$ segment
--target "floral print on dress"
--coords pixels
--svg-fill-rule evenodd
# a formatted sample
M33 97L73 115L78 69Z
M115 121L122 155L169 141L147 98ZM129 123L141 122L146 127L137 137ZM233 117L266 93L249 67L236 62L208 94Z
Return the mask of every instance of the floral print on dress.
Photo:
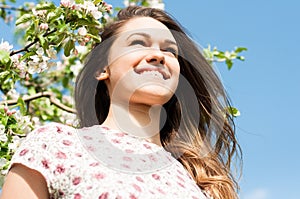
M191 199L205 199L207 198L202 191L181 164L162 148L152 143L119 131L110 129L100 125L80 129L76 129L60 124L52 123L37 129L30 133L22 143L13 157L11 164L18 163L38 171L45 177L51 199L140 199L158 199L162 198L167 199L174 199L178 198Z

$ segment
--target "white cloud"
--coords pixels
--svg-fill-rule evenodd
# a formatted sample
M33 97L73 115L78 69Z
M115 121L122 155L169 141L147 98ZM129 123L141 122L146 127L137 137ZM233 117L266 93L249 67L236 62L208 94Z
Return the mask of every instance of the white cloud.
M258 188L250 192L243 194L244 195L240 198L243 199L269 199L269 191L266 189L260 188Z

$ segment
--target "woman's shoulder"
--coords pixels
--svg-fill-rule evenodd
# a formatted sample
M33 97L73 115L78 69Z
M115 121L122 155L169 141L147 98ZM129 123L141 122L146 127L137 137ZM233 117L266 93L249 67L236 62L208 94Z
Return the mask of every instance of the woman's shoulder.
M53 122L51 122L44 125L40 126L36 128L31 132L27 135L29 136L36 135L42 135L40 136L47 134L53 133L64 134L69 134L75 130L75 128L64 124Z

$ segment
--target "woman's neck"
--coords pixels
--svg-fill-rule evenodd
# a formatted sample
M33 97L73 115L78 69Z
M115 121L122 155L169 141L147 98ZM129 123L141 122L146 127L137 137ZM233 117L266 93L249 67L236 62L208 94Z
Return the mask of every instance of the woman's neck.
M160 146L161 146L160 136L159 131L160 133L160 119L161 107L160 105L150 106L142 104L124 104L116 102L111 103L108 115L106 119L103 123L103 125L113 129L116 129L138 137L142 138Z

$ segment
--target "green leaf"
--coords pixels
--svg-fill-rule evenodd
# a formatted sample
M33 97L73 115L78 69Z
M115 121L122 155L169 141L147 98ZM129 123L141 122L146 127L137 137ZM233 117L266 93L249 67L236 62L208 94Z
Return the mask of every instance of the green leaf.
M23 101L22 97L19 97L17 101L18 106L20 107L20 111L22 115L25 115L27 111L26 104L24 100Z
M16 20L16 25L20 25L20 24L24 23L33 19L33 15L31 14L26 14L22 15L19 19Z
M75 0L76 4L83 4L84 2L84 0Z
M6 67L4 68L6 68L8 67L6 66L11 64L11 60L9 52L2 50L0 50L0 63L1 65L5 65Z
M101 0L95 0L94 3L96 5L100 3L101 2L103 1Z
M234 50L236 51L234 52L239 53L243 51L247 51L248 49L244 47L239 47Z
M42 47L44 47L45 43L45 37L44 39L43 35L40 35L39 33L38 38Z
M66 35L63 33L61 34L60 34L57 36L55 41L53 41L57 44L55 45L58 45L64 40Z
M73 50L75 46L75 42L71 39L70 38L66 44L65 43L64 50L64 54L66 57L70 56L71 49L72 50Z
M230 114L235 117L236 117L240 116L240 112L237 108L233 107L228 107L227 109Z
M36 10L51 10L56 9L56 6L52 3L46 3L42 4L37 4L36 6Z
M63 87L67 88L65 87L67 87L69 82L69 78L68 77L64 77L62 81Z
M231 69L233 64L232 60L228 59L226 59L226 62L225 62L227 66L228 70L230 70Z
M243 56L237 56L237 60L238 59L242 61L245 61L245 57Z
M20 61L21 60L22 61L26 59L31 56L35 55L35 53L31 51L26 53L21 57Z
M49 23L51 23L60 17L62 13L62 9L57 9L53 12L51 12L47 15L47 19Z
M6 79L7 77L10 73L10 71L4 71L0 73L0 80Z

